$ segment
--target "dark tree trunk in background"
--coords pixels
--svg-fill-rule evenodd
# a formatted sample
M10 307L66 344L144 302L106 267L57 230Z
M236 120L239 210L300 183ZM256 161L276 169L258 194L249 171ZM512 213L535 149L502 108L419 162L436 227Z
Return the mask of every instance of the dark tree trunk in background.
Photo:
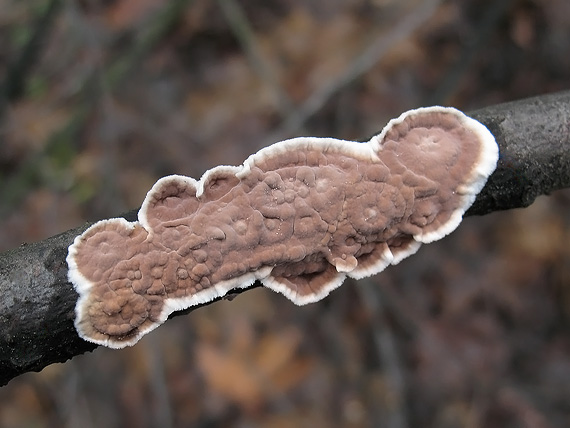
M0 386L24 372L37 371L54 362L63 362L76 355L95 349L96 345L84 341L78 337L73 324L75 303L78 296L67 279L66 255L68 247L76 236L82 233L89 225L85 225L39 242L25 245L0 255ZM500 157L497 169L492 175L467 215L480 215L495 211L529 206L538 195L548 194L555 190L570 187L570 91L488 107L468 114L486 125L495 137L500 147ZM131 221L136 219L136 213L130 213L123 216Z

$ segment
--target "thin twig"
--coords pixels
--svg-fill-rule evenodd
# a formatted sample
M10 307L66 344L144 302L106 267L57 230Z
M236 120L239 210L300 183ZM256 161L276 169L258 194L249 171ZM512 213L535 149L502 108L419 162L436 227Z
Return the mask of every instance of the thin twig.
M50 31L62 4L62 0L50 0L42 14L36 18L36 22L32 25L33 31L31 36L21 51L17 59L9 66L1 92L5 98L5 102L12 102L21 97L25 90L26 83L30 73L36 63L42 52L42 48L46 46L44 41Z
M471 69L471 64L477 52L481 49L485 47L488 42L493 30L498 22L505 14L508 7L512 4L513 0L502 0L491 3L483 16L473 38L463 51L454 64L450 67L445 76L441 78L439 86L434 90L425 104L428 105L438 105L442 103L452 94L461 78L467 71Z
M146 350L145 355L148 359L148 369L150 373L151 390L154 398L155 405L152 413L154 421L153 425L168 428L173 426L173 418L168 388L166 383L164 353L163 348L159 342L157 336L155 336L146 343Z
M218 3L225 17L254 71L266 85L270 87L278 102L277 109L283 117L293 114L295 108L290 98L281 87L275 77L275 74L268 63L265 59L257 42L256 37L247 18L242 8L239 3L233 0L218 0Z
M406 415L405 403L406 401L406 390L405 379L396 344L391 330L389 325L386 321L379 287L371 279L363 279L358 282L358 288L363 306L367 309L371 316L372 331L379 358L385 369L386 376L389 381L389 386L390 390L388 395L389 399L385 409L388 416L385 420L387 428L404 428L409 426Z
M122 52L120 57L113 62L104 72L104 80L112 90L118 87L135 67L150 51L180 17L192 0L173 0L168 2L164 7L150 22L146 24L141 32L137 36L131 49L125 52Z
M324 84L309 96L303 104L296 109L292 113L269 139L271 141L277 141L298 131L308 119L318 112L328 101L334 95L343 88L357 79L377 64L382 58L387 53L399 42L407 38L425 22L432 17L442 0L425 0L418 9L407 15L387 33L379 36L348 64L350 64L341 76Z

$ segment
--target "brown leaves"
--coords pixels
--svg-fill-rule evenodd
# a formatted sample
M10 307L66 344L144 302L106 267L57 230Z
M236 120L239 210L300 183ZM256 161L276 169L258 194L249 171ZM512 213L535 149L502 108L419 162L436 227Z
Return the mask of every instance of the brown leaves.
M248 412L256 411L264 403L282 396L301 383L314 365L314 359L299 355L299 347L301 343L301 333L293 327L265 335L254 341L252 327L245 322L240 322L228 333L231 337L228 344L223 348L206 343L199 346L196 355L198 367L202 374L211 393L219 395L224 399L237 404Z

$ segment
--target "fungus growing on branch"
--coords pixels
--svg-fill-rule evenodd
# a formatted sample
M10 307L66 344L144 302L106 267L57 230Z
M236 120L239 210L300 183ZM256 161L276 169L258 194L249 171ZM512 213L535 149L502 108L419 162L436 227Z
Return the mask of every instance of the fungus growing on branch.
M114 348L133 345L145 334L163 323L172 312L210 301L234 289L248 287L256 280L299 305L319 301L340 285L347 276L358 279L374 274L416 252L421 244L438 240L454 230L497 164L498 148L492 135L483 125L452 108L430 107L409 111L390 121L382 132L365 143L325 138L300 137L276 143L252 155L239 167L219 166L207 171L200 180L174 175L159 179L144 199L136 222L114 219L99 221L76 238L68 253L69 278L79 294L75 324L80 336L86 340Z

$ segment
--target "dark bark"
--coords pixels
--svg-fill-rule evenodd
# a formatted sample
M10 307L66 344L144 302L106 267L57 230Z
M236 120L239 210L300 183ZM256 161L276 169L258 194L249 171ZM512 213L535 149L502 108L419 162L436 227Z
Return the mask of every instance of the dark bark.
M27 371L37 371L54 362L63 362L76 355L95 349L96 345L84 341L77 336L73 323L75 302L78 296L67 279L66 255L68 247L76 236L84 231L89 225L82 226L34 244L27 244L0 255L0 385L4 385L12 378ZM488 107L469 114L485 124L495 136L500 147L500 158L498 166L467 215L484 214L494 211L529 206L538 195L548 194L555 190L570 187L570 91ZM129 220L136 220L136 212L131 212L123 216Z
M570 91L567 91L488 107L467 114L485 124L495 137L500 148L500 156L497 168L466 215L476 214L480 215L495 211L530 206L538 195L547 195L556 190L570 187Z

